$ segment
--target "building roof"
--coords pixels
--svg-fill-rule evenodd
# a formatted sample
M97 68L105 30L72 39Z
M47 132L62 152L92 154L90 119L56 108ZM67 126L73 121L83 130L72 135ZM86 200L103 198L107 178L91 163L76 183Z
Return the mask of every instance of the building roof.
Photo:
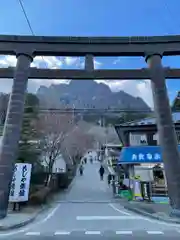
M152 118L147 118L139 120L134 120L136 121L127 122L119 125L124 126L132 126L147 125L156 124L156 118L154 117L150 117ZM180 123L180 112L176 112L172 113L172 115L174 123Z
M177 95L173 102L171 107L173 112L172 115L172 116L174 123L180 123L180 90L177 94ZM156 124L156 117L150 117L148 118L142 119L124 123L119 125L120 126L132 126L147 125Z

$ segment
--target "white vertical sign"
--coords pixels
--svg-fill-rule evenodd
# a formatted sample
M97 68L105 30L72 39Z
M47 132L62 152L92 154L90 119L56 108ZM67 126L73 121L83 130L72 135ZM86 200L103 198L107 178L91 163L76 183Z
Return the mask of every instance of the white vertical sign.
M11 184L9 196L9 202L21 202L28 201L29 192L31 173L32 166L31 164L21 163L17 163L14 168L14 172Z

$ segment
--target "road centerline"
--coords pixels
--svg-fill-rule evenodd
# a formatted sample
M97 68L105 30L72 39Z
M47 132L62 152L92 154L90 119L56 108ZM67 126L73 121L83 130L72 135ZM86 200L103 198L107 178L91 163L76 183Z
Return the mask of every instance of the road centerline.
M140 216L76 216L76 220L79 221L88 221L103 220L131 220L144 219Z

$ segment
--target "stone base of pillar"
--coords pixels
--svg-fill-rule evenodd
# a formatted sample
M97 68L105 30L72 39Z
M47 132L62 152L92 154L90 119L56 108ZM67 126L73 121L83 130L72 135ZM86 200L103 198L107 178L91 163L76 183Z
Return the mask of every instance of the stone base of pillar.
M0 219L2 219L6 217L7 216L7 212L4 210L0 210Z

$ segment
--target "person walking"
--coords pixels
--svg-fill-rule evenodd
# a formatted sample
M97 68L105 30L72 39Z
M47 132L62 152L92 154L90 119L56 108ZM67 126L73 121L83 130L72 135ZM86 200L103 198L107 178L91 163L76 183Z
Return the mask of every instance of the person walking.
M108 177L108 186L110 186L112 177L112 176L109 172Z
M81 164L79 168L79 172L82 177L84 169L84 168L82 164Z
M99 168L100 179L103 180L104 174L105 171L103 166L101 164L100 170Z

